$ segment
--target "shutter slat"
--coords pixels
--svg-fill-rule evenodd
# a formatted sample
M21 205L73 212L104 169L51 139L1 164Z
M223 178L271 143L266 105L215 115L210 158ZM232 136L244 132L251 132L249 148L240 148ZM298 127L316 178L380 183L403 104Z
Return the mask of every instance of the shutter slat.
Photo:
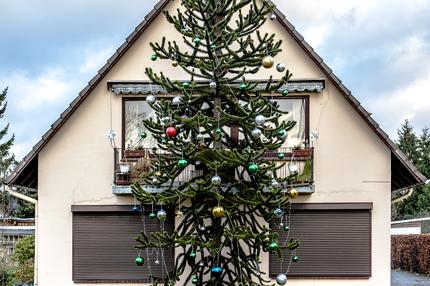
M290 238L295 238L300 240L301 244L296 253L300 256L300 261L296 263L292 263L289 273L289 277L370 277L371 273L371 214L369 210L349 210L293 210L290 220ZM275 254L270 254L270 274L273 278L278 274L286 271L291 255L291 251L283 251L283 261ZM271 227L280 233L279 241L284 242L287 238L287 233L279 229L280 219L272 223Z
M143 230L143 225L141 215L130 212L123 212L119 213L111 212L99 212L95 213L87 212L77 212L73 214L73 278L75 282L149 282L149 275L147 263L146 251L142 251L142 255L145 259L145 266L138 266L133 262L139 251L133 246L139 244L134 240ZM155 265L156 253L150 256L152 274L156 277L162 277L166 271L162 265ZM160 225L159 220L145 218L146 232L160 231ZM164 255L167 267L169 271L173 268L174 258L174 254L173 250L165 250ZM169 218L165 223L165 230L169 232L173 231L173 218ZM161 261L161 252L158 259Z

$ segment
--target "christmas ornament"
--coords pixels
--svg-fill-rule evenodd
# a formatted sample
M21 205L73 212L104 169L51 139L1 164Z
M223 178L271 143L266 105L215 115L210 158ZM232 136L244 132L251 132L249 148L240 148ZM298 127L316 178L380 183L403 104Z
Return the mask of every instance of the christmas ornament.
M285 139L287 136L287 131L284 129L280 129L282 130L278 130L277 135L279 139Z
M144 263L144 258L140 256L137 256L135 259L135 264L139 266L142 266Z
M137 212L139 210L137 206L134 206L132 210L133 212Z
M174 60L172 62L172 66L175 67L179 66L178 65L178 61Z
M247 88L247 84L245 83L241 83L239 87L241 91L242 90L245 90Z
M290 164L288 167L290 173L297 173L298 171L298 166L295 164Z
M279 248L279 244L277 242L273 242L268 245L268 250L271 252L277 251Z
M285 64L281 63L278 63L276 67L277 71L280 72L284 72L286 68Z
M158 216L154 213L152 211L149 215L150 220L151 219L154 219Z
M172 127L168 127L166 130L166 135L171 138L176 136L177 133L176 128L171 126Z
M255 173L259 171L259 167L258 165L254 163L250 163L248 166L248 171L251 173Z
M288 225L284 225L283 230L287 232L288 232L290 228L289 227Z
M285 158L285 154L282 152L278 152L277 157L282 160Z
M276 189L279 188L279 182L277 180L273 179L271 182L271 186Z
M273 175L272 171L266 171L265 175L269 177L272 177Z
M277 17L276 17L275 13L272 13L270 16L270 20L274 21L274 19L275 21Z
M274 213L274 215L278 218L282 217L284 213L282 209L280 208L276 208L273 213Z
M214 44L213 44L209 47L213 50L214 50L218 47Z
M198 36L196 36L193 41L194 41L195 44L198 45L201 43L201 38Z
M285 285L287 282L287 276L284 274L278 274L276 277L276 282L280 285Z
M167 139L163 137L161 140L162 143L165 144L169 141Z
M155 265L159 265L160 263L160 261L159 260L155 260L154 263Z
M299 260L299 256L295 255L292 257L292 261L294 262L298 262Z
M186 159L180 159L178 162L178 166L181 168L183 168L187 166L188 162Z
M204 267L204 263L202 262L200 262L199 265L199 267Z
M179 96L175 96L172 100L172 104L176 106L179 106L181 104L182 100L183 99Z
M156 54L152 54L150 58L152 61L156 61L158 57L157 56Z
M255 129L251 130L251 136L257 139L258 138L260 138L262 134L262 131L258 128L253 128Z
M211 89L215 89L217 86L216 82L210 82L209 86Z
M202 232L204 232L206 229L206 227L204 226L202 226L198 229Z
M184 216L184 214L181 210L177 210L175 215L176 215L177 218L180 218Z
M159 182L157 178L153 178L152 181L155 185L156 184Z
M162 172L160 171L156 171L155 174L156 176L161 177L162 176Z
M220 218L225 216L225 212L223 207L219 206L217 206L213 208L212 213L216 218Z
M156 100L156 97L152 95L148 95L146 98L146 100L149 104L153 104Z
M193 251L189 253L189 257L193 259L195 259L197 255L196 252Z
M260 126L264 125L266 123L266 119L264 115L257 115L255 118L255 123Z
M216 128L215 132L217 132L215 133L219 135L222 134L222 129L220 128Z
M273 67L274 63L274 60L272 56L266 55L268 56L265 56L262 60L262 65L263 67L268 69Z
M221 274L223 269L221 269L223 268L219 266L215 266L211 268L211 273L214 275L219 275Z
M160 209L157 213L157 218L161 221L165 221L167 217L167 213L162 209Z
M283 90L282 93L283 96L288 96L289 92L287 88Z
M183 82L182 84L183 88L188 88L192 85L188 82Z
M219 186L221 183L221 177L217 175L214 175L211 179L211 181L214 185Z
M145 139L147 136L146 132L143 132L143 130L140 134L140 138L143 139Z
M193 277L191 281L193 285L194 284L196 284L200 281L199 280L197 277Z
M294 199L295 198L298 196L298 193L296 189L292 188L293 189L290 189L287 193L289 197Z

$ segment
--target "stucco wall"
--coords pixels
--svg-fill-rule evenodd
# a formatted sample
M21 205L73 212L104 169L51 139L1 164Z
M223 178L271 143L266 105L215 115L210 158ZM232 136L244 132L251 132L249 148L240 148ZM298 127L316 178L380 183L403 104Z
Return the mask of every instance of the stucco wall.
M188 79L179 68L173 68L168 61L150 62L149 57L152 52L148 45L150 41L160 40L162 33L171 39L176 36L169 25L165 22L163 16L159 16L153 23L151 28L147 30L73 115L39 155L39 222L38 226L39 266L39 285L75 285L72 281L72 222L71 205L82 204L108 205L113 204L132 204L132 197L119 197L112 194L111 186L113 175L113 151L105 135L110 129L110 105L112 105L113 129L121 135L121 98L107 92L107 80L145 80L144 67L153 66L155 70L164 70L174 78ZM309 203L324 202L373 202L374 207L372 217L373 232L372 237L372 275L371 279L351 280L290 280L289 285L323 286L366 285L388 286L390 274L390 152L331 83L327 81L327 86L323 93L310 95L310 130L319 130L320 138L316 143L315 158L315 180L316 192L309 196L300 197L297 201ZM325 76L278 23L269 21L264 28L276 33L284 41L283 52L276 57L276 61L285 63L294 74L295 79L307 78L318 79ZM266 78L271 74L278 75L275 69L261 71L255 78ZM268 268L268 256L263 256L263 268ZM169 5L171 10L180 1L176 1ZM119 135L116 142L122 142Z

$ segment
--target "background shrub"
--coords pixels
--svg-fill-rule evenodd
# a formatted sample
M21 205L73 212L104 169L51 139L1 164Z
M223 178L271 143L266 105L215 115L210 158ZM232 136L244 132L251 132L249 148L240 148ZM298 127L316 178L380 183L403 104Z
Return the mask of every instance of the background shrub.
M407 271L430 275L430 234L422 234L420 235L393 235L391 239L392 241L391 253L392 261L392 269L401 269Z

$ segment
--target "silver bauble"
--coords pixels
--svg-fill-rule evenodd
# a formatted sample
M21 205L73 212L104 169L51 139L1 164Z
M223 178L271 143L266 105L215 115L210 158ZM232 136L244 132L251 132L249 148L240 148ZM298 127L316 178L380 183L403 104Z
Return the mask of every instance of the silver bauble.
M271 186L276 189L277 188L279 187L279 182L277 180L273 179L271 182Z
M172 104L176 106L180 105L182 101L182 98L179 96L175 96L172 100Z
M161 221L165 221L167 217L167 213L162 209L160 209L157 213L157 218Z
M274 176L273 175L272 171L267 171L266 174L266 176L270 177Z
M276 67L277 71L280 72L284 72L286 68L285 64L281 63L278 63Z
M265 124L266 120L265 116L261 115L257 115L255 118L255 122L256 124L261 126Z
M202 262L200 262L199 265L200 267L204 267L204 263Z
M276 217L278 218L282 217L284 213L282 209L280 208L276 208L273 212Z
M205 226L201 226L199 229L201 232L202 230L202 232L206 230Z
M276 21L276 17L277 18L275 13L272 13L270 16L270 20L274 21L275 19Z
M154 264L157 265L161 264L160 263L160 261L159 260L155 260Z
M211 178L211 182L215 185L217 185L217 186L221 184L221 177L217 175L215 175Z
M285 285L287 282L287 276L284 274L278 274L276 277L276 282L280 285Z
M146 101L151 104L152 104L156 101L156 97L152 95L150 95L146 97Z
M215 89L217 86L216 82L210 82L209 86L211 89Z
M260 138L262 134L262 131L258 128L254 128L256 129L251 130L251 134L253 138Z

